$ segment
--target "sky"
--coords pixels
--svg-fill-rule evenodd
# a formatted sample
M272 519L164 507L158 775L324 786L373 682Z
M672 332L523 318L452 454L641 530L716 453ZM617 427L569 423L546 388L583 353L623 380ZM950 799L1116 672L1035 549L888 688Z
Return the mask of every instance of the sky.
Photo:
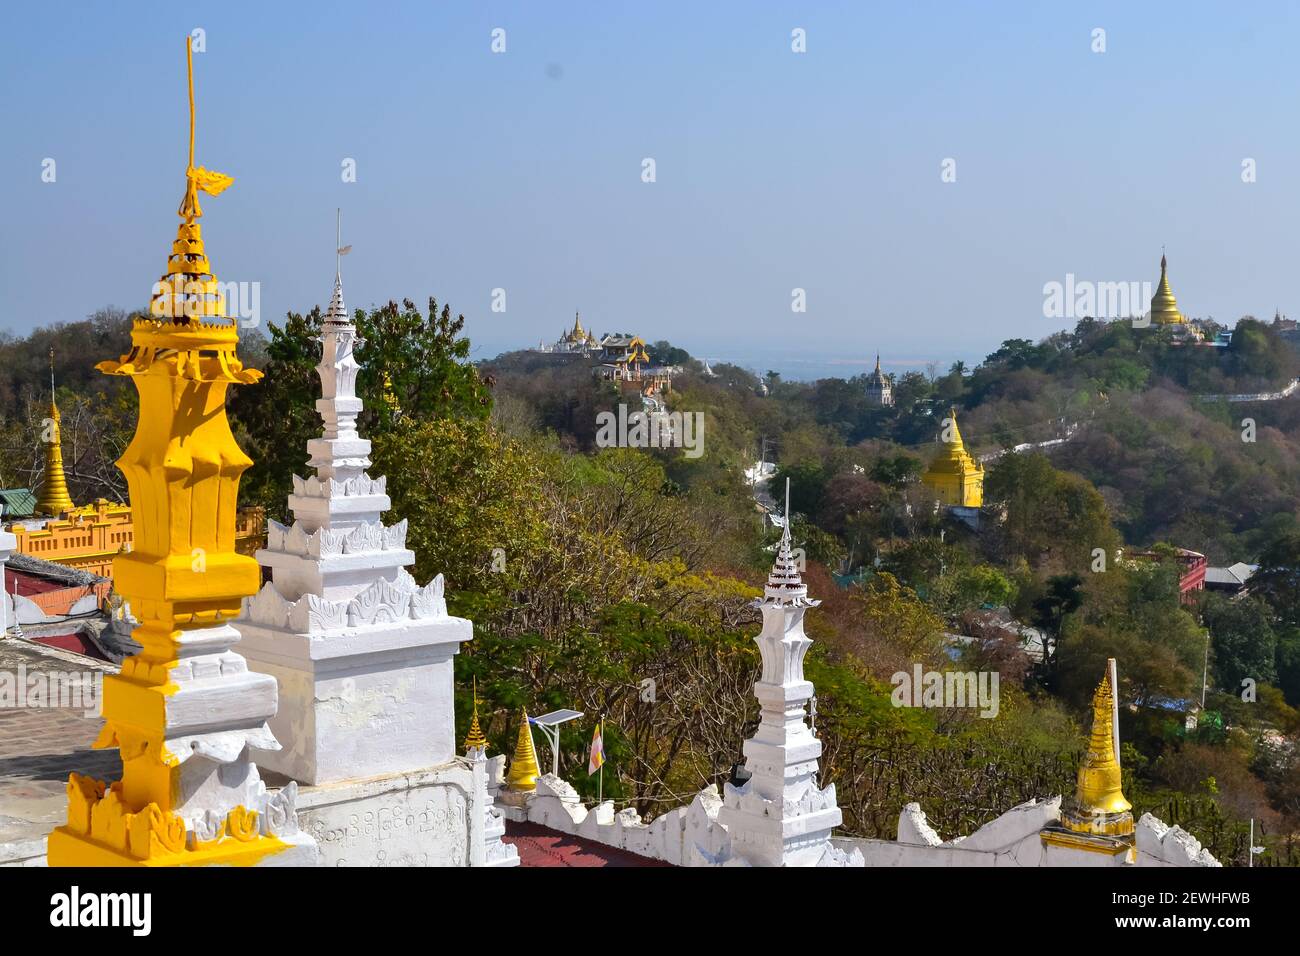
M199 164L235 176L229 191L203 200L204 237L219 279L257 284L262 324L327 303L333 281L336 207L343 209L345 297L352 308L432 295L465 315L476 358L555 339L580 310L585 327L670 340L697 355L797 377L864 372L878 351L887 370L979 361L1009 337L1038 339L1076 320L1043 314L1047 282L1156 282L1162 245L1183 312L1231 323L1243 315L1300 314L1295 225L1300 202L1300 74L1292 67L1300 7L1281 3L668 3L226 3L218 4L8 3L0 34L0 327L21 335L40 325L80 319L102 307L141 308L164 269L183 189L186 146L185 35L201 29L206 50L195 55ZM493 30L504 30L505 52L493 52ZM791 49L801 29L807 52Z

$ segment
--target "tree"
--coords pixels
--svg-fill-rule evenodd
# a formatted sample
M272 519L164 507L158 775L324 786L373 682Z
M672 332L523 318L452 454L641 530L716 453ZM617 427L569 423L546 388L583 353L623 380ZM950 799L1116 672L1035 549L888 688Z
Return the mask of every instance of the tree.
M1270 622L1270 610L1264 602L1252 596L1232 601L1214 593L1206 597L1202 617L1211 634L1215 668L1219 688L1229 691L1239 690L1245 677L1260 683L1272 683L1276 678L1277 639Z
M1260 555L1258 568L1250 581L1252 592L1267 602L1279 620L1290 625L1300 625L1300 533L1289 531L1278 536L1268 543Z
M658 340L648 346L647 350L652 362L657 365L676 366L683 366L691 360L692 356L684 349L674 346L666 340Z
M1064 620L1058 655L1058 664L1061 693L1080 708L1086 704L1109 657L1119 660L1121 698L1149 706L1189 696L1199 686L1206 637L1192 616L1179 602L1175 567L1150 562L1133 568L1121 566L1085 578L1081 606Z
M371 439L394 429L403 417L426 420L438 417L487 418L492 407L488 387L469 360L469 341L461 336L464 316L451 317L450 309L430 298L426 317L408 299L399 307L394 301L371 311L357 310L354 319L361 340L354 354L360 366L356 392L366 405L358 426ZM240 484L243 502L265 506L269 515L283 517L292 475L303 470L306 463L305 442L320 435L322 425L314 407L321 388L315 369L321 358L321 312L318 307L305 315L290 312L281 326L271 325L263 382L235 390L230 407L237 438L255 462Z
M1091 570L1098 548L1105 557L1112 554L1121 541L1110 522L1105 500L1084 478L1055 469L1043 454L1004 454L989 473L985 485L985 502L1005 506L1006 519L1001 526L1004 559L1025 558L1031 566L1076 571Z
M305 315L290 312L281 326L268 325L271 338L267 344L263 378L259 383L232 389L229 401L230 416L237 441L254 463L242 478L240 486L241 504L261 505L271 517L288 521L286 497L291 487L291 476L306 470L306 442L321 435L322 424L314 404L322 389L315 368L321 360L321 313L317 307Z

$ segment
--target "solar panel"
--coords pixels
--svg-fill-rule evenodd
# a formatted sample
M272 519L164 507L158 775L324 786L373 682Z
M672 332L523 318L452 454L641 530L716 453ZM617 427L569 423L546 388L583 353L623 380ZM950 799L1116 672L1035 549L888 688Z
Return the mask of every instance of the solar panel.
M531 723L546 726L553 726L584 716L583 712L569 709L560 709L540 716L535 718L530 719Z

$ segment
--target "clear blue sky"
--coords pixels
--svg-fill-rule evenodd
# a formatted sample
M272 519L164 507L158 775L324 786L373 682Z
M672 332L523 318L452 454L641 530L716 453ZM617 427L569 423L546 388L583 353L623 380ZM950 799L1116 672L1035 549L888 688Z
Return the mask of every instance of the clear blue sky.
M850 375L880 349L887 362L978 360L1009 336L1037 338L1072 321L1043 318L1043 284L1070 274L1098 281L1154 281L1162 243L1167 243L1174 289L1187 313L1232 321L1243 314L1300 313L1295 227L1300 198L1300 75L1294 66L1300 15L1292 4L1067 3L423 3L9 4L0 43L0 305L9 330L83 317L101 305L140 306L164 267L183 187L186 116L182 38L195 26L206 30L207 52L196 56L200 164L235 175L232 190L204 201L205 238L221 279L261 282L264 322L327 300L332 280L334 207L344 207L346 296L352 306L434 294L465 314L478 356L554 338L580 308L588 326L669 339L708 357L746 356L758 365L781 350L845 362ZM808 313L790 313L793 287L807 289ZM790 52L792 28L807 30L807 54ZM490 52L492 28L507 30L507 53ZM943 158L957 159L957 183L940 182ZM41 183L43 158L57 160L57 183ZM1257 160L1258 182L1241 183L1244 157ZM343 158L356 158L358 182L341 182ZM656 159L657 183L641 182L642 158ZM489 311L495 287L507 289L507 312ZM1090 51L1092 28L1106 29L1106 53Z

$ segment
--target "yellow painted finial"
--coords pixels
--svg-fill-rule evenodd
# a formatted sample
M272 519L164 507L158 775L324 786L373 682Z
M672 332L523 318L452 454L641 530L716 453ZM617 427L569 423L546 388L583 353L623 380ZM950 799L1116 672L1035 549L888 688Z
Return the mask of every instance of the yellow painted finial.
M233 177L194 165L196 119L191 38L186 36L187 75L190 125L185 191L178 213L182 220L169 257L167 273L155 284L149 312L156 319L168 319L183 325L191 321L225 317L225 301L205 253L200 224L195 221L203 214L197 197L200 191L216 196L233 183Z
M230 625L262 583L256 560L236 550L236 506L241 475L253 464L234 438L226 410L229 386L257 382L262 373L244 368L237 353L238 325L211 318L225 315L201 244L198 223L181 223L160 291L155 291L151 317L134 320L128 354L96 366L104 373L131 377L140 404L134 436L117 463L127 482L134 525L133 551L118 553L113 562L114 587L140 620L131 635L140 649L103 681L103 728L95 746L118 748L122 757L121 779L108 784L73 774L68 785L68 822L47 837L47 862L52 866L249 864L286 848L286 842L261 826L260 810L237 801L259 793L260 784L248 752L276 744L264 720L274 713L275 678L247 671L231 647L239 638ZM220 667L198 668L195 654L223 662ZM205 178L186 173L206 192Z
M55 398L54 375L54 348L49 348L51 389L49 415L44 424L43 436L45 467L35 511L41 515L57 516L76 507L68 491L61 450L61 417Z
M541 773L537 760L530 724L527 714L523 712L516 748L506 778L507 789L518 792L527 792L535 789L537 780Z
M192 48L191 36L186 36L186 48L189 110L189 144L186 174L187 184L185 195L178 213L188 224L203 215L196 194L200 190L214 196L219 194L233 182L233 177L217 172L194 166L196 111L194 91Z
M476 679L474 677L472 687L473 700L471 725L467 736L464 742L464 748L467 754L473 750L479 750L485 753L488 742L480 727L477 707L478 701L476 685Z

